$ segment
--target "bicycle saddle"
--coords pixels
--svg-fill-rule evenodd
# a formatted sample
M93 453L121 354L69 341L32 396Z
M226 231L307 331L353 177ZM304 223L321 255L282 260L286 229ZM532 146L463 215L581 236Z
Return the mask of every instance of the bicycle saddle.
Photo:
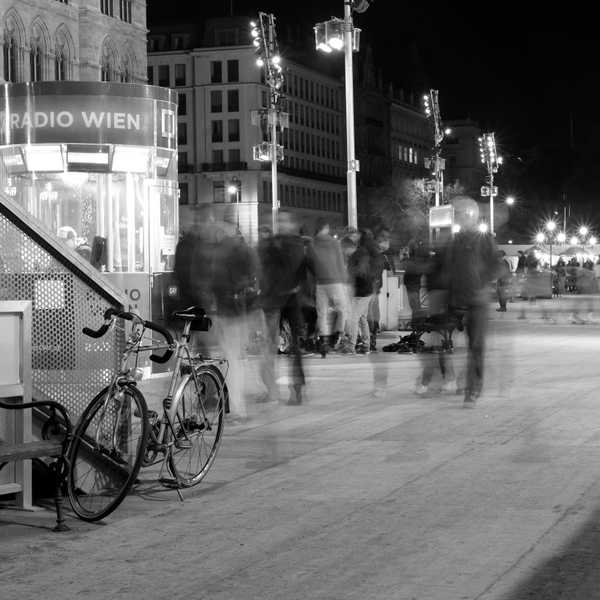
M172 317L187 320L203 319L206 315L205 311L202 307L198 306L192 306L185 309L176 311L172 313Z

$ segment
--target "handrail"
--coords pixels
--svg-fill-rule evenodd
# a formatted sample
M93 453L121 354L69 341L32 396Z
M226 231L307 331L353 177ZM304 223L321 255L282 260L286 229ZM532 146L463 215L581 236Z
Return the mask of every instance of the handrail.
M127 306L127 300L124 293L104 278L101 273L93 267L73 250L59 241L57 237L43 227L38 221L15 202L0 192L0 213L47 251L66 268L78 276L89 286L113 305L118 305L121 309Z

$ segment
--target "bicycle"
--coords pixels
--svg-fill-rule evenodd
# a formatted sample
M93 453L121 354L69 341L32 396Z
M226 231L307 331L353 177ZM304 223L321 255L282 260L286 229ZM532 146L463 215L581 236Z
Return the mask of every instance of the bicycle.
M119 312L109 308L104 314L105 323L97 330L84 328L83 333L93 338L102 338L121 318L132 323L118 370L110 384L99 393L85 409L74 432L67 456L70 471L67 480L68 499L76 515L86 521L97 521L103 519L118 507L136 481L141 468L162 462L158 478L162 485L175 489L182 500L181 489L195 486L206 476L214 461L222 438L224 413L228 411L228 393L226 384L227 360L192 356L189 347L191 329L207 331L212 323L203 310L196 306L173 313L173 317L185 321L179 341L175 341L169 331L130 312ZM162 416L148 408L144 396L136 385L143 375L142 369L138 368L138 357L141 352L152 352L149 359L158 363L167 363L175 353L176 357L168 392L162 403ZM157 332L165 339L164 343L143 343L146 330ZM170 476L162 477L166 469ZM154 354L164 350L164 355Z

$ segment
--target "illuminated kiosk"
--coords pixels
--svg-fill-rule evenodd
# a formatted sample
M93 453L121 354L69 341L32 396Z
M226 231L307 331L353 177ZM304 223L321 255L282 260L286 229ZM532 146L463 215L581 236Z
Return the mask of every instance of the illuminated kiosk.
M177 138L175 94L170 89L125 83L75 82L38 82L3 85L0 109L0 186L2 191L41 223L50 236L59 238L63 242L65 253L75 252L86 260L114 285L125 292L131 309L148 318L161 318L158 301L152 311L152 291L161 289L167 274L172 271L178 234Z

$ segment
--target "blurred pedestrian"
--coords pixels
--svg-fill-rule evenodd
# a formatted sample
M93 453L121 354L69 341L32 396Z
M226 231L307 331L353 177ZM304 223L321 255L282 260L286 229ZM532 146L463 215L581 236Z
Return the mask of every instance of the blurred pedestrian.
M456 393L457 385L452 359L451 335L457 324L452 320L456 317L449 315L448 299L449 282L446 270L446 259L447 245L438 244L434 251L430 255L427 267L426 284L428 302L427 307L427 321L431 330L430 334L432 351L419 353L423 368L415 390L418 395L423 395L430 392L430 385L438 368L441 375L441 392Z
M499 312L506 312L507 308L508 290L511 278L511 272L510 265L505 258L506 254L502 249L498 254L499 266L500 264L496 285L499 306L496 310Z
M224 222L219 224L216 233L216 240L212 264L212 289L216 303L217 319L216 325L219 345L229 364L227 379L230 399L231 418L243 420L247 419L247 408L245 394L247 379L247 363L246 350L249 340L249 315L256 307L258 296L258 261L255 254L240 234L235 223L235 214L226 213Z
M320 219L317 224L316 234L309 250L309 261L314 272L316 280L316 303L318 322L318 328L321 339L321 353L324 357L331 348L335 348L343 338L349 310L346 283L347 275L345 271L344 262L340 243L330 235L330 223L324 219ZM330 309L334 312L333 325L330 321Z
M390 231L386 228L382 228L378 232L375 238L376 255L374 261L373 271L374 279L374 285L373 294L369 306L368 315L368 319L370 334L370 351L374 352L377 351L376 343L378 334L380 330L380 310L379 297L383 284L383 271L394 271L386 253L390 250Z
M466 378L464 394L464 407L469 408L474 407L476 400L481 394L484 374L485 346L487 327L490 282L495 278L498 267L498 250L491 234L478 232L479 209L476 202L468 197L459 197L454 199L455 221L461 228L449 244L445 265L449 280L449 304L453 310L463 314L467 339L467 357Z
M291 344L289 350L292 360L291 374L289 380L290 396L286 403L296 405L302 403L302 390L305 382L299 340L302 327L302 319L300 293L307 280L308 272L304 240L298 234L298 228L292 213L281 209L278 214L278 234L262 240L259 246L259 255L261 266L261 299L266 325L266 345L261 361L261 375L271 400L279 400L279 391L277 383L276 363L281 319L285 319L290 324Z
M358 349L360 354L368 354L370 350L370 333L367 319L369 306L373 293L375 283L375 271L377 256L377 249L371 232L367 230L362 233L359 245L355 252L349 257L348 268L350 287L352 294L350 315L348 323L348 339L343 349L344 352L352 355L356 354L357 338L360 330L361 343Z

